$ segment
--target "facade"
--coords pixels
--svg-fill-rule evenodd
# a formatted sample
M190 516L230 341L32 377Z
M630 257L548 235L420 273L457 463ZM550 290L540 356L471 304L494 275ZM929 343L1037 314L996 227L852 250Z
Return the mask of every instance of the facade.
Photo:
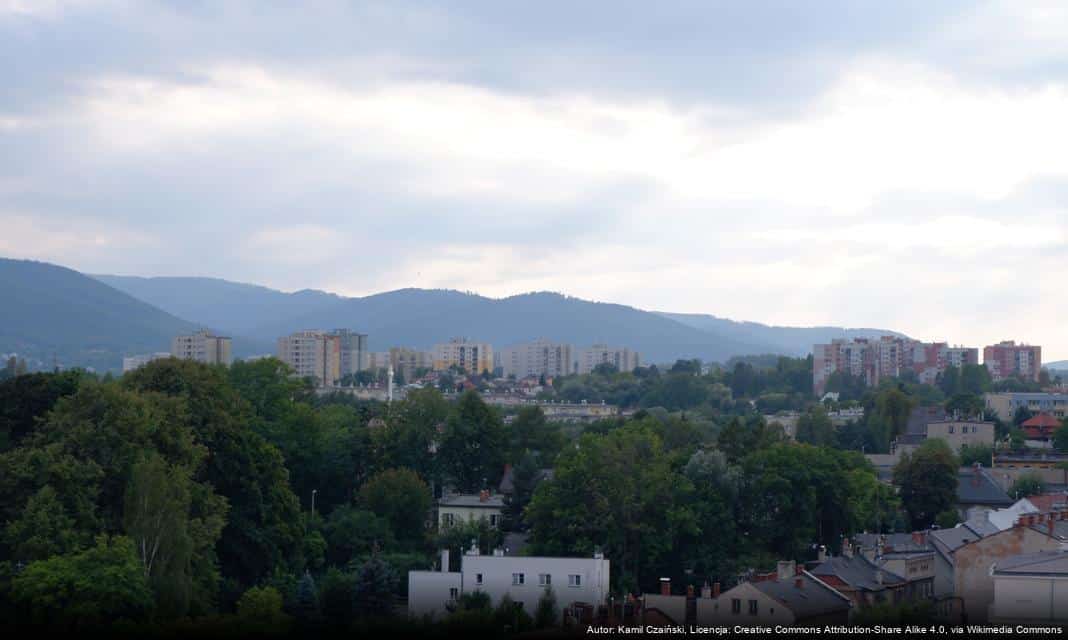
M913 541L913 534L905 534L911 544L889 544L885 536L873 536L869 539L859 538L856 547L849 540L843 543L842 555L824 558L810 570L812 575L849 598L857 609L878 605L895 605L929 598L934 595L935 571L935 552L922 541Z
M298 377L315 379L318 386L323 387L336 386L341 376L341 338L337 335L319 331L302 331L277 339L278 358L290 366Z
M340 377L357 373L365 368L367 349L367 335L354 332L348 329L337 329L331 334L339 339L339 369Z
M433 368L433 355L428 352L410 348L400 347L394 347L389 350L391 364L396 372L403 376L404 380L410 382L416 378L416 371L420 369L429 369Z
M994 597L989 612L989 621L999 623L1053 623L1063 625L1068 624L1068 547L1056 550L1044 551L1010 557L996 563L991 569Z
M136 355L123 358L123 364L122 371L125 373L135 370L147 364L152 361L172 357L172 354L168 352L158 352L156 353Z
M470 373L479 374L485 371L493 372L494 368L494 359L492 346L487 343L479 343L471 342L464 338L453 338L447 343L435 345L433 351L433 368L438 371L447 370L454 366L458 367Z
M935 383L938 376L951 366L978 365L978 348L950 346L946 343L925 343L897 336L882 336L878 340L863 338L833 340L831 344L818 344L813 347L814 361L813 378L815 394L821 395L825 392L827 379L835 372L843 372L862 379L870 386L876 386L883 377L899 377L907 371L913 372L921 383Z
M207 364L220 364L228 366L232 363L231 338L222 336L218 336L207 330L202 330L190 335L179 335L172 339L171 354L175 358L193 360Z
M575 356L571 344L557 343L542 339L532 342L509 346L498 352L499 364L505 377L513 376L518 379L544 376L548 378L575 373Z
M995 438L995 426L993 422L960 418L946 413L941 407L917 407L911 412L905 433L895 439L891 446L891 452L896 456L913 452L926 440L932 438L942 439L955 451L959 452L964 445L993 445Z
M478 494L464 494L446 495L438 502L438 522L439 530L483 519L487 521L489 525L496 528L500 525L505 506L504 496L500 494L491 494L488 490L484 490Z
M372 371L376 371L380 369L388 369L392 364L392 359L390 351L384 351L382 352L369 352L366 357L366 365L365 369Z
M845 594L823 582L791 561L779 562L776 572L753 577L716 597L702 597L696 601L696 618L698 623L709 625L744 625L777 623L786 625L807 624L811 625L845 623L848 619L852 604ZM715 586L710 593L706 590L702 595L717 595Z
M628 372L640 366L640 358L639 353L625 347L613 347L603 344L596 344L589 348L581 350L578 355L577 373L582 374L590 374L599 364L613 364L620 372Z
M408 615L415 617L441 617L447 610L448 605L463 594L479 591L487 594L495 607L506 593L532 617L535 613L538 601L546 589L553 589L561 614L574 604L584 604L596 607L605 603L609 593L610 562L600 554L585 558L508 556L500 549L489 555L480 555L476 548L466 552L462 559L460 572L449 572L447 559L444 552L440 572L408 572Z
M1068 417L1068 393L1053 393L1026 392L1022 393L991 393L985 394L986 408L992 411L1003 421L1012 421L1017 410L1022 407L1034 414L1039 413L1046 413L1062 420Z
M1017 345L1014 341L1004 341L998 344L985 347L983 353L984 363L995 381L1015 377L1038 382L1041 370L1041 347L1022 344Z

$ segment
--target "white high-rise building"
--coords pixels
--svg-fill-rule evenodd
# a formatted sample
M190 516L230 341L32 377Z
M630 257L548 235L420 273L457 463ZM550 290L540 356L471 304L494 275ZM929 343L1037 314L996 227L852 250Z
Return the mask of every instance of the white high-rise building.
M552 342L545 339L539 339L533 342L514 345L505 348L498 352L499 362L505 377L514 376L518 379L526 377L539 377L543 375L547 377L563 376L575 372L575 362L573 347L569 344Z
M580 351L578 361L578 373L583 374L592 373L597 366L603 364L610 364L616 367L620 372L628 372L640 366L640 358L639 353L625 347L612 347L602 344L596 344L589 348Z
M193 334L176 336L172 341L171 355L178 358L193 360L207 364L220 364L228 366L232 363L231 344L231 337L218 336L206 330L200 330Z
M135 370L155 360L168 358L173 355L168 352L158 352L156 353L135 355L123 358L123 366L122 371L125 373Z
M448 369L455 365L470 373L475 374L494 370L494 359L492 346L487 343L470 342L465 338L453 338L449 343L437 344L434 348L433 368L440 371Z
M299 378L313 377L319 386L328 387L336 385L341 376L341 339L338 335L317 331L302 331L277 339L278 358L289 365Z

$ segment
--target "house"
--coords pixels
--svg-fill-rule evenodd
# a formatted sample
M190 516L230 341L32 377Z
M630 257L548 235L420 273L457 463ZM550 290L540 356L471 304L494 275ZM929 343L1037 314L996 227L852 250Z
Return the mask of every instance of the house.
M1025 435L1025 442L1028 447L1037 448L1052 448L1052 441L1054 433L1063 426L1061 421L1055 417L1047 413L1040 413L1023 422L1020 426Z
M911 412L904 433L891 443L891 453L897 456L915 451L925 440L936 438L944 440L955 451L959 451L965 445L993 445L995 438L995 426L992 422L962 418L956 415L947 414L941 407L917 407Z
M983 469L981 463L976 463L971 467L961 468L958 472L957 501L956 507L961 518L967 520L971 518L971 514L988 511L1011 506L1014 502L995 480Z
M479 591L488 594L494 607L507 594L531 616L535 614L538 601L547 589L552 589L561 613L572 608L595 608L605 604L609 593L610 562L599 553L582 558L507 556L503 550L495 550L492 555L481 555L476 546L464 553L460 572L448 572L448 551L442 551L441 571L411 571L408 575L408 615L415 617L442 617L462 594Z
M993 584L993 600L989 612L989 621L997 623L1068 624L1068 547L1012 556L999 561L992 566L990 573Z
M701 598L697 600L696 615L697 622L704 625L761 624L777 623L787 625L801 624L814 625L844 623L848 621L851 605L849 598L791 561L779 562L776 572L742 582L715 598Z
M1068 510L1056 513L1022 515L1013 527L972 540L968 539L951 552L954 574L954 594L962 599L968 622L986 622L994 597L994 586L991 574L993 566L999 562L1018 555L1059 549L1063 541L1068 543Z
M487 490L483 490L478 494L446 494L438 501L438 525L440 529L468 522L474 522L484 518L493 528L500 525L505 506L504 497L500 494L494 494Z
M909 582L906 578L883 567L878 561L856 552L848 540L843 543L842 555L824 558L813 566L810 572L815 578L849 598L855 607L859 609L878 604L899 604L910 599L913 592L909 587ZM929 559L933 567L933 556ZM930 581L933 582L933 568Z

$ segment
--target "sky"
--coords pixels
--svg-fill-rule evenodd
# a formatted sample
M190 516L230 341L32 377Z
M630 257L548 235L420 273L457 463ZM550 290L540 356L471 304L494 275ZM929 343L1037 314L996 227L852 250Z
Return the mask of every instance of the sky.
M213 276L289 290L314 288L356 296L407 287L459 289L496 297L542 289L656 310L700 313L784 325L833 325L888 328L923 339L978 346L1009 338L1044 346L1045 360L1068 359L1068 152L1068 4L1061 1L625 2L441 2L0 0L0 256L44 260L86 272L152 276Z

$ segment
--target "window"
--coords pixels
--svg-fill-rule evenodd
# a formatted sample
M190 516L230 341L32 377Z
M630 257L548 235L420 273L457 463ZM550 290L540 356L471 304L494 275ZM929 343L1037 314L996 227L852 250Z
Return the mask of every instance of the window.
M475 579L476 585L482 585L483 583L483 574L480 573L476 574Z
M491 514L490 517L490 525L494 527L498 526L500 516L496 514Z
M442 521L444 525L448 526L452 526L454 523L454 514L450 513L446 513L442 515Z
M452 586L449 590L449 596L451 600L456 600L458 597L458 588Z
M951 435L952 434L955 432L955 427L951 425L948 427L948 431Z
M758 611L758 600L748 600L748 611L750 615L756 615Z
M731 609L733 614L739 614L741 611L741 599L732 599L731 604Z
M551 586L551 574L539 574L539 586Z
M525 585L525 574L521 573L512 573L512 585Z

